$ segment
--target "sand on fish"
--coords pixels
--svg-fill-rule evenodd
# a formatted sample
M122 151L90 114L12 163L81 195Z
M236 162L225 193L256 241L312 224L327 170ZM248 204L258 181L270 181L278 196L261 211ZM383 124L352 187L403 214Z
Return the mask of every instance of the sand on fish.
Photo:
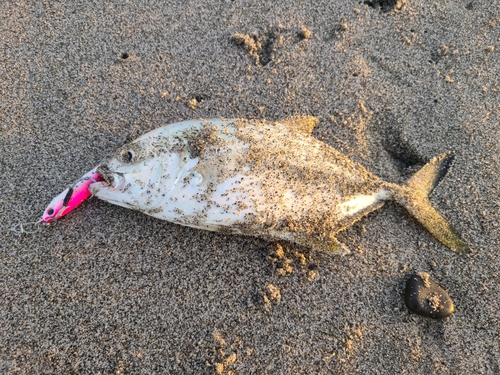
M0 339L0 373L203 374L276 374L377 373L495 374L500 372L500 251L500 102L499 5L490 1L451 2L403 1L296 1L253 2L243 1L137 1L114 4L107 2L4 2L0 7L2 53L0 59L0 151L2 239L0 243ZM402 183L432 157L449 150L455 153L455 164L431 197L432 204L450 220L474 250L469 256L458 256L433 239L396 204L388 204L337 236L351 251L341 255L294 246L277 246L257 239L212 233L174 225L92 199L57 223L33 235L16 236L7 230L15 223L36 220L52 197L129 140L158 126L192 118L237 117L276 120L294 115L313 115L320 120L312 135L342 152L384 180ZM433 321L408 313L402 296L406 279L415 272L426 272L448 292L455 304L455 314L443 321Z

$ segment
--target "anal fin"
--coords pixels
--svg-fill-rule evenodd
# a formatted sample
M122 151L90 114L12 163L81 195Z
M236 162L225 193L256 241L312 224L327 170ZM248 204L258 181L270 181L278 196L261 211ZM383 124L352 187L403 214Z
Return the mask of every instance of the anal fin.
M296 132L301 133L305 135L311 136L314 128L318 123L320 121L316 117L310 116L295 116L279 120L276 122L285 126L292 132Z
M297 239L294 239L294 242L314 250L338 252L342 254L347 254L351 252L344 244L339 241L333 236L323 236L319 237L315 234L310 236L304 235Z

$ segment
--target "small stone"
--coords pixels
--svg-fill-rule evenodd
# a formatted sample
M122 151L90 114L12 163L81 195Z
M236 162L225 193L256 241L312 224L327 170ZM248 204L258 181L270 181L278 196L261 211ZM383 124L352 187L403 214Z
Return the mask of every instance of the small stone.
M189 109L190 107L193 111L195 109L198 103L197 99L195 98L194 98L188 103Z
M275 286L271 284L269 284L267 288L268 290L268 297L270 301L273 301L277 303L280 302L281 298L281 294L279 289Z
M306 40L310 38L312 34L310 30L309 30L304 26L302 26L301 31L300 30L299 35L301 38Z
M224 370L224 364L222 363L216 363L215 366L215 370L216 374L223 374Z
M419 315L436 319L443 319L451 315L454 311L454 304L447 292L440 286L436 282L431 279L429 274L421 272L423 273L414 274L407 280L405 294L405 301L406 305L411 312Z
M307 279L310 283L311 282L316 278L317 274L317 272L312 270L310 271L308 271L307 275Z

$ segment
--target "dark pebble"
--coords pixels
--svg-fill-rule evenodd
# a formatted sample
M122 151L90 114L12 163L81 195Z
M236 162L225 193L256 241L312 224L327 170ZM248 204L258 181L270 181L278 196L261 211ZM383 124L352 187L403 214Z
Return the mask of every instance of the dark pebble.
M429 274L425 273L417 273L419 274L414 274L406 281L405 300L406 305L410 311L419 315L436 319L442 319L451 315L454 311L454 304L447 292L440 286L430 278Z

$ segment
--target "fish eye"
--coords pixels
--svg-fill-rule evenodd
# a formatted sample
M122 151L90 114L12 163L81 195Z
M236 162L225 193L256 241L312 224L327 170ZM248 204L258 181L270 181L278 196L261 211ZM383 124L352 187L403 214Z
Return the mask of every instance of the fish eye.
M51 216L52 215L54 214L54 210L53 208L49 208L47 211L47 215Z
M131 163L133 159L135 154L134 153L132 150L129 150L125 151L121 154L122 158L125 163Z

